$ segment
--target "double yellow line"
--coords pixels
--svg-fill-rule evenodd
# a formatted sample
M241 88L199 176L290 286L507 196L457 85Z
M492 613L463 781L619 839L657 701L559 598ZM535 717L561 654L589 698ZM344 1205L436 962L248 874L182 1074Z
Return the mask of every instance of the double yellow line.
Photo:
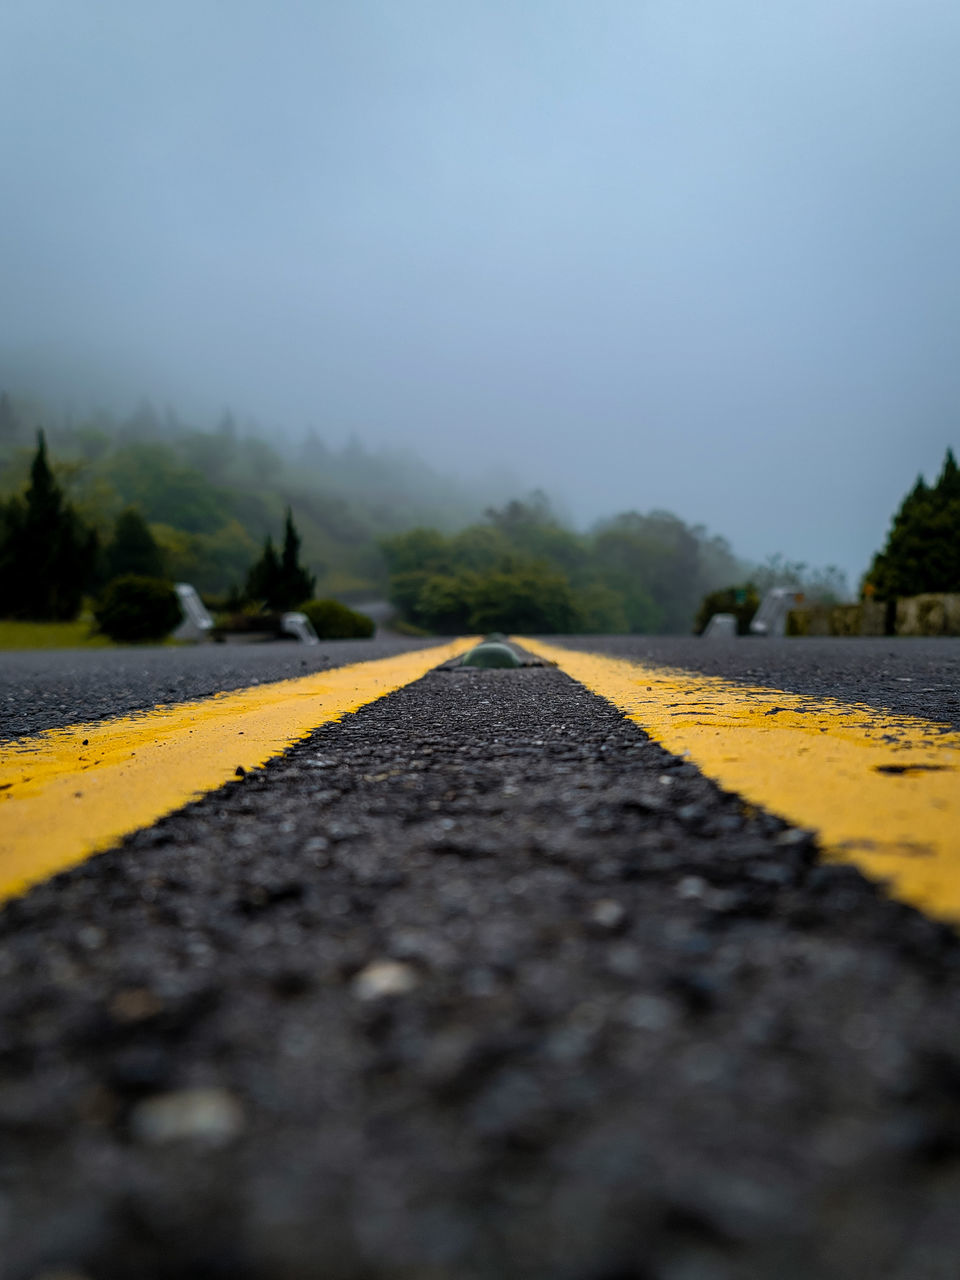
M799 826L814 829L828 858L850 861L888 883L893 893L932 914L960 922L960 735L944 725L823 698L814 699L685 671L670 670L526 640L528 648L622 710L671 752L682 754L723 787ZM260 766L315 729L414 681L468 646L460 641L109 721L49 731L8 748L0 764L0 899L78 862L245 771Z

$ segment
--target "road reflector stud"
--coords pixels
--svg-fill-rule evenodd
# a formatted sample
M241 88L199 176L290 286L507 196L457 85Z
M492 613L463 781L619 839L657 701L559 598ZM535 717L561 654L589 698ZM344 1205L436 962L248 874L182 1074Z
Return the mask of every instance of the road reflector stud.
M465 654L461 661L460 665L468 667L483 668L516 668L522 665L519 657L509 645L500 641L485 640Z

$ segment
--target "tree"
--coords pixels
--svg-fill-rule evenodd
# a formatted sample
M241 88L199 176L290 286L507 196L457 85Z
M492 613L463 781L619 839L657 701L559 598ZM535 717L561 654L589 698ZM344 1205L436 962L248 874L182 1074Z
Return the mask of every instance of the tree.
M108 584L98 602L94 612L99 629L110 638L121 643L135 643L161 640L179 624L182 614L178 597L170 584L153 577L128 574L115 579Z
M760 605L760 599L757 589L751 581L743 586L725 588L711 592L704 596L694 622L693 630L697 635L702 634L713 615L717 613L731 614L736 618L738 635L750 635L750 623Z
M932 488L920 475L895 515L883 550L876 555L864 582L864 590L882 600L931 592L960 592L960 471L952 450L948 448L940 475Z
M31 465L29 485L23 498L14 497L6 504L0 529L0 608L6 616L37 620L70 620L79 612L84 592L93 582L98 551L97 533L85 525L65 498L50 468L43 431L38 433L38 447Z
M313 592L315 579L299 562L301 539L294 524L290 507L287 507L285 520L284 541L280 562L280 573L277 592L280 608L292 608L311 598Z
M265 540L263 551L260 557L249 569L246 580L245 593L248 599L264 603L273 609L280 572L280 561L273 543L272 538L269 534Z
M263 602L269 608L275 610L292 609L312 597L315 579L299 562L300 537L294 524L291 509L287 507L283 548L279 557L269 534L266 539L261 557L250 569L247 576L246 593L249 599Z
M117 516L112 539L104 550L104 580L108 581L122 575L135 575L153 578L164 578L164 557L146 522L136 508L128 507Z

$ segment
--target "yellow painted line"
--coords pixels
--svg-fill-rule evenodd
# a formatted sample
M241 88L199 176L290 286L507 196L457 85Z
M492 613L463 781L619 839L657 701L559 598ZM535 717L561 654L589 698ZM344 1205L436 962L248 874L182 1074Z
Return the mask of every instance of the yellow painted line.
M893 895L939 917L960 922L960 735L947 725L826 698L807 697L769 688L744 686L715 676L651 666L523 639L522 644L618 707L672 753L685 755L725 789L800 826L816 831L827 858L855 863L871 877L885 881Z
M4 748L0 763L0 899L14 895L33 883L79 862L234 777L239 766L246 770L259 767L322 724L333 721L411 682L468 647L470 641L463 640L280 682L265 684L127 717L51 730Z

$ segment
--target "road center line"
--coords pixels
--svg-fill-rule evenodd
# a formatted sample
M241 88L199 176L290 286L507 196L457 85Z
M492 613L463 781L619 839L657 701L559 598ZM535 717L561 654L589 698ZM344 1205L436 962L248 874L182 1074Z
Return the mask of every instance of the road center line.
M738 684L718 677L642 664L523 639L522 644L618 707L672 753L683 754L723 787L801 827L816 830L827 858L856 863L867 875L886 881L893 895L938 917L960 922L960 735L948 726L863 705Z
M468 647L469 641L456 641L379 660L353 664L290 680L269 683L127 717L51 730L3 748L0 764L0 900L18 893L28 886L81 861L236 776L238 768L245 771L260 766L321 725L337 719L409 683Z

